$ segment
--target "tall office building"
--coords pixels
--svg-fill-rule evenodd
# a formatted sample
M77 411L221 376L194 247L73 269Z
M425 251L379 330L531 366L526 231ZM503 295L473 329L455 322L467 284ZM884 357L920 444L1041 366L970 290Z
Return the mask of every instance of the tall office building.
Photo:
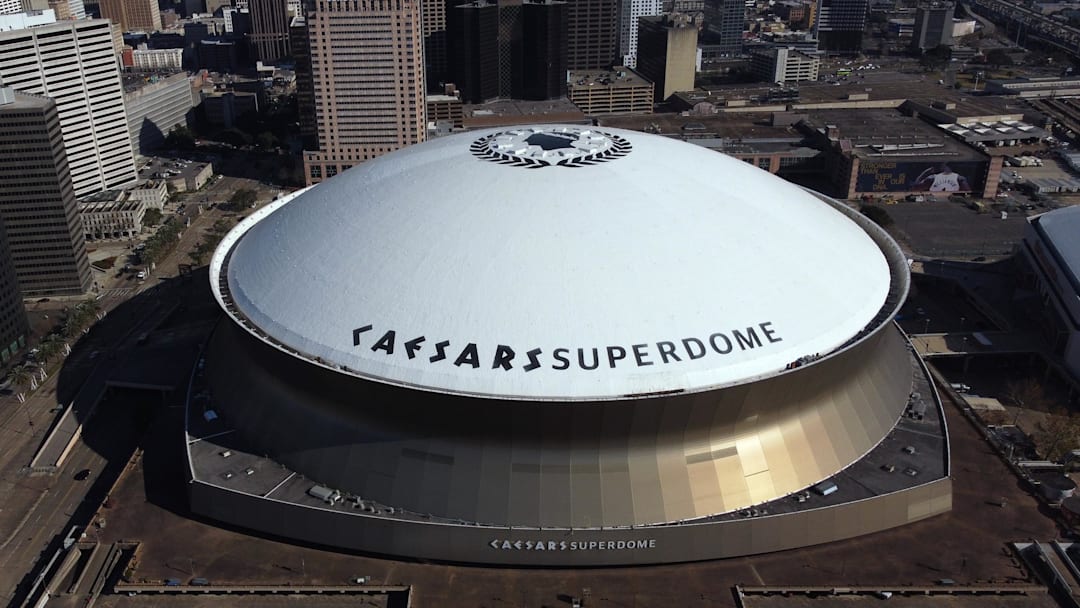
M307 150L317 149L318 143L317 137L318 133L315 117L315 100L312 76L312 68L306 18L301 14L292 19L290 26L290 44L295 65L296 85L296 92L302 149Z
M639 23L639 43L638 72L654 83L655 101L660 102L665 101L676 92L693 90L696 71L697 41L698 30L695 21L687 15L675 13L652 17L641 17Z
M638 35L638 18L645 16L655 16L663 13L662 0L622 0L619 15L619 52L622 58L622 65L632 68L636 67Z
M863 33L866 29L869 0L817 0L813 28L822 50L852 53L860 51Z
M421 23L418 0L322 0L308 14L307 29L309 40L318 142L318 150L304 150L304 164L308 183L316 183L361 162L426 139L426 116Z
M90 289L92 280L83 231L68 166L57 104L49 98L17 92L0 83L0 217L6 230L7 242L20 289L25 297L83 293Z
M708 39L709 44L717 48L719 52L730 55L736 55L742 53L743 36L746 29L746 3L742 0L705 0L704 7L705 33Z
M569 70L587 70L608 68L618 63L618 0L572 0L566 5L567 19L567 66Z
M448 62L447 19L448 3L451 10L454 5L445 0L421 0L421 16L423 32L423 47L425 62L425 71L427 83L429 90L437 90L440 84L450 79Z
M0 213L0 364L5 364L18 352L25 347L29 329L27 318L3 222L2 215Z
M102 18L110 20L120 27L122 31L142 31L151 32L161 30L162 24L159 6L157 0L99 0L99 8Z
M496 0L498 7L498 20L497 53L499 84L499 96L503 98L513 98L523 85L523 76L519 69L514 69L521 64L523 50L521 45L522 33L522 0Z
M290 53L289 44L289 28L288 5L287 0L249 0L249 9L252 27L250 37L254 59L269 63L288 57Z
M522 7L522 57L521 70L523 78L521 98L529 100L546 100L565 96L567 89L566 28L568 3L561 0L526 0Z
M469 3L453 7L448 11L446 30L447 39L448 75L457 88L464 103L482 103L499 97L499 7L496 3L485 0L476 0Z
M62 22L25 29L0 32L0 78L17 90L52 97L56 103L75 195L80 197L103 190L128 186L138 181L128 128L118 61L109 20L94 19Z
M921 50L931 49L940 46L951 46L953 42L952 34L954 7L952 2L933 1L917 7L912 40L912 47Z
M22 0L0 0L0 14L11 14L18 13L23 11L22 4Z
M162 146L168 133L178 126L187 126L189 117L193 109L192 87L187 74L182 72L157 79L153 82L142 82L126 91L124 97L128 120L128 129L133 148L142 154L148 156Z
M465 103L482 103L496 98L511 99L544 100L565 96L566 89L566 3L559 0L503 0L497 3L479 0L450 9L447 27L448 56L451 78Z

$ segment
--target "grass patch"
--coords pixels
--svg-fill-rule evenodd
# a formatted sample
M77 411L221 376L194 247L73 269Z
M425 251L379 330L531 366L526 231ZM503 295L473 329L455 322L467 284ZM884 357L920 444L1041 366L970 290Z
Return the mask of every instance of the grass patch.
M118 256L113 256L92 263L91 265L95 268L99 270L106 271L112 269Z

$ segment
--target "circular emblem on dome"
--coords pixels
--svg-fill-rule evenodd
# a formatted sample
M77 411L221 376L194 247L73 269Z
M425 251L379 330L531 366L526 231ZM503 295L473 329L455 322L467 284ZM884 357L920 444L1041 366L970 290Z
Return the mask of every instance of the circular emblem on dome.
M552 166L576 168L614 160L629 154L632 148L630 142L623 137L589 128L565 127L536 127L502 131L477 139L470 147L472 154L482 159L497 163L534 169Z

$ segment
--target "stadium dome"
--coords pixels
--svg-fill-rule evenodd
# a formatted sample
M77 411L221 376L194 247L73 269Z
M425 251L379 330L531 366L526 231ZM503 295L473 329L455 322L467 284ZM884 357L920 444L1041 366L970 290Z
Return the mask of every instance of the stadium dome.
M798 358L837 349L874 319L884 304L891 284L888 264L880 248L860 226L812 194L731 157L656 135L568 126L527 128L443 138L368 162L305 192L247 230L235 245L228 266L228 289L237 308L254 326L283 345L351 374L430 390L514 398L580 400L703 389L737 383L778 372Z
M512 553L522 547L576 546L557 535L569 530L601 552L545 559L548 564L646 563L742 554L822 542L913 521L948 508L937 486L908 495L865 484L851 511L810 510L787 527L720 527L697 538L685 522L723 523L721 516L802 492L856 464L888 436L909 403L915 372L904 337L891 323L909 288L907 260L884 231L846 206L714 151L660 136L606 128L549 125L499 129L447 136L374 159L255 211L225 237L210 263L211 286L228 318L218 325L193 378L193 403L215 414L188 419L193 511L218 519L312 542L414 557L493 563L538 563ZM220 454L251 454L243 477ZM338 513L334 493L348 497L356 509Z

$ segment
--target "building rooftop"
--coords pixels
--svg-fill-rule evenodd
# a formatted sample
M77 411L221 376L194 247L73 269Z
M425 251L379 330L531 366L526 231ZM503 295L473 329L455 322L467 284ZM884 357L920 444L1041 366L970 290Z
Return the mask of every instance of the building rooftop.
M13 93L13 100L9 103L0 103L0 112L5 111L13 111L24 110L34 108L44 108L54 101L50 98L17 90L7 87L7 89ZM0 81L0 87L3 87L2 81Z
M985 155L948 135L938 128L918 118L903 115L899 111L890 109L867 109L857 112L838 110L823 110L810 113L808 124L822 133L828 128L835 128L835 134L830 139L839 142L842 147L848 147L855 156L874 159L916 157L923 160L933 157L952 160L984 160Z
M958 122L963 122L967 119L975 119L991 116L1004 116L1011 115L1022 116L1032 112L1027 104L1012 97L994 96L976 96L956 92L951 95L913 95L908 98L911 103L932 108L952 117Z
M569 86L574 87L602 86L615 88L649 86L651 82L630 68L620 66L609 70L590 70L570 72L569 77Z
M464 127L468 129L536 123L556 123L589 124L590 121L583 112L565 98L545 101L501 100L482 104L467 104L463 105Z
M632 131L523 126L509 131L450 136L380 157L251 215L224 240L211 266L221 302L247 330L276 347L352 375L441 392L549 399L594 400L678 390L703 390L778 374L804 354L834 352L876 324L901 278L892 276L890 258L898 253L878 241L862 217L735 159L662 137ZM764 322L783 330L782 346L731 352L723 363L705 359L681 362L678 370L646 362L630 367L612 365L601 382L583 366L552 373L538 362L529 375L434 364L426 359L389 359L381 349L355 348L390 329L422 330L430 340L462 336L485 354L500 343L520 352L557 353L561 345L627 344L703 332ZM425 261L424 279L388 292L355 291L415 265L421 242L444 242L439 262ZM714 288L739 284L739 290L713 292L672 278L675 266L683 276L708 276ZM434 194L451 181L466 189L455 196L449 216ZM400 305L424 300L412 293L440 293L455 309ZM576 268L572 280L543 256L556 250ZM606 236L599 252L591 226L607 226L615 217L622 228ZM393 205L365 204L363 214L339 212L353 207L359 192L365 200L395 201ZM754 250L754 262L717 267L712 260L733 258ZM707 235L720 213L730 236L719 241ZM326 251L360 241L365 246L327 260ZM694 243L694 256L675 253L665 242ZM666 296L663 303L640 296L643 285ZM716 187L718 177L742 184L738 192ZM777 200L785 200L785 214L762 212ZM311 316L312 301L335 314ZM285 224L297 238L282 241L277 235ZM587 213L579 206L549 201L589 200ZM471 234L469 241L445 240L463 230ZM283 268L288 268L289 294L281 291ZM527 321L518 315L515 301L530 309ZM721 209L714 204L718 194L730 202ZM661 212L654 203L661 198L670 202ZM637 259L632 268L612 260ZM780 259L795 248L799 259ZM611 302L636 302L633 306L612 307ZM567 318L566 310L591 311ZM644 311L662 305L664 315ZM378 263L363 251L379 252ZM483 273L469 275L480 261ZM544 214L534 211L544 200ZM722 321L712 311L724 310Z
M138 72L124 72L122 75L122 80L125 93L130 93L149 86L163 82L177 76L182 76L186 79L187 77L186 72L174 70L159 70L151 72L144 71Z
M691 115L685 116L675 113L664 114L603 116L599 120L600 125L656 133L663 135L682 137L686 139L723 138L734 141L769 140L802 141L804 137L794 127L786 125L773 125L770 113L723 113L712 115Z
M1075 291L1080 294L1080 238L1076 238L1080 233L1080 206L1070 206L1033 217L1030 221L1052 249L1054 255L1063 268L1069 273L1068 279Z

